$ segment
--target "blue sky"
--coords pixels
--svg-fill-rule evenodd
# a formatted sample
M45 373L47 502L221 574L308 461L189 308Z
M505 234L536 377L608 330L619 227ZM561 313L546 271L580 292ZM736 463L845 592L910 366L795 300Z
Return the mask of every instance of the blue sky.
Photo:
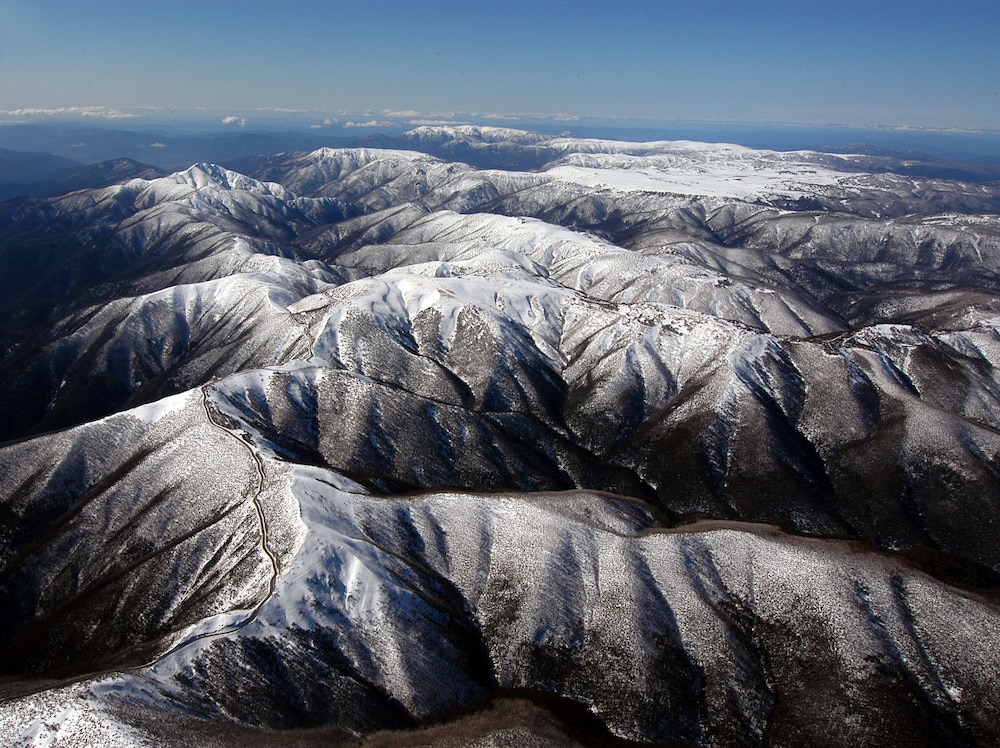
M272 107L329 111L395 110L626 117L665 121L678 119L936 127L1000 128L1000 2L870 0L866 2L763 1L641 2L405 2L278 2L70 0L0 0L0 108L93 106L237 109Z

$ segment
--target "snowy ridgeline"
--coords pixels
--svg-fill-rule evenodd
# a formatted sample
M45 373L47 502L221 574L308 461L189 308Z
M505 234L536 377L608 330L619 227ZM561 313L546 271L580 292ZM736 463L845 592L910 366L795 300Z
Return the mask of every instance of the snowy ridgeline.
M275 728L326 726L358 732L415 725L509 688L556 694L587 706L613 734L630 739L716 745L905 739L908 744L997 740L996 646L1000 535L991 531L1000 495L998 196L995 186L903 177L869 157L756 151L731 145L587 141L477 128L421 128L408 135L415 148L539 162L535 171L483 169L414 151L324 150L259 159L251 175L203 164L171 176L0 206L0 256L8 267L0 405L7 414L0 451L0 591L16 604L0 616L0 661L11 676L111 674L0 704L1 743L153 742L166 726L179 737L212 722Z

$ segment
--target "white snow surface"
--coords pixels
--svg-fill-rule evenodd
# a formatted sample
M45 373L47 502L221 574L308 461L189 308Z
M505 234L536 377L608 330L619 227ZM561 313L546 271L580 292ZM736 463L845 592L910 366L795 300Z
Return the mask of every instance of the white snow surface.
M667 155L637 156L614 154L576 154L545 170L545 174L557 179L598 189L608 189L625 192L641 191L685 195L744 199L780 197L793 199L813 194L816 187L840 185L845 179L845 175L805 160L799 161L789 160L774 164L755 158L744 158L741 151L717 150L698 150Z
M711 143L681 140L637 142L592 138L548 137L525 131L506 128L461 126L457 127L420 127L403 135L424 143L464 142L473 146L506 143L543 148L564 155L548 165L542 172L549 177L594 188L621 191L640 191L743 199L769 197L798 198L809 194L819 186L831 186L851 181L844 171L855 171L851 165L858 157L851 155L832 155L804 150L785 152L757 149L726 143Z
M157 748L160 744L156 737L138 730L122 721L106 709L102 701L91 692L86 682L46 691L28 697L0 703L0 745L11 748Z

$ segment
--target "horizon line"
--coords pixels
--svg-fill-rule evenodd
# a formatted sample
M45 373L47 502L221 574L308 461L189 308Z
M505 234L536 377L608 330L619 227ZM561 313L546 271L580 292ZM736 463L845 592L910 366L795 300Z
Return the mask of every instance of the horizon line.
M600 124L605 126L646 127L681 125L766 126L967 134L1000 135L1000 126L890 124L886 123L853 124L834 121L819 122L790 119L748 119L669 117L523 112L422 111L406 109L369 109L349 110L328 108L260 107L179 107L144 105L119 106L99 105L3 107L0 111L0 117L39 118L77 118L87 121L121 122L138 120L153 123L181 116L200 114L206 116L229 114L213 124L249 127L253 122L234 116L252 113L267 115L303 115L351 117L346 123L336 120L317 123L322 127L371 128L382 127L457 126L466 125L490 126L490 122L576 125ZM0 125L29 124L28 119L15 122L0 121ZM355 122L352 118L369 119L369 122Z

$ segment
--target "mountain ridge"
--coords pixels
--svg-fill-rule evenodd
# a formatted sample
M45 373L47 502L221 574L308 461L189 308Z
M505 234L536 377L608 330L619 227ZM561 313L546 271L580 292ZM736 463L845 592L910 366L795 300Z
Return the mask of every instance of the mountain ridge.
M0 617L0 666L12 676L73 675L79 684L0 702L5 741L28 736L36 713L47 713L67 740L79 724L141 744L184 712L206 722L278 729L331 726L357 734L420 726L493 694L540 691L582 704L621 740L716 745L899 738L922 744L996 738L995 647L1000 545L991 531L1000 494L1000 385L996 337L1000 227L995 186L857 170L880 161L685 143L621 144L460 127L414 131L443 151L487 153L483 167L407 150L331 149L254 158L246 175L217 165L0 206L0 258L32 283L8 281L1 376L6 441L0 444L0 594L18 602ZM543 158L540 170L496 168Z

